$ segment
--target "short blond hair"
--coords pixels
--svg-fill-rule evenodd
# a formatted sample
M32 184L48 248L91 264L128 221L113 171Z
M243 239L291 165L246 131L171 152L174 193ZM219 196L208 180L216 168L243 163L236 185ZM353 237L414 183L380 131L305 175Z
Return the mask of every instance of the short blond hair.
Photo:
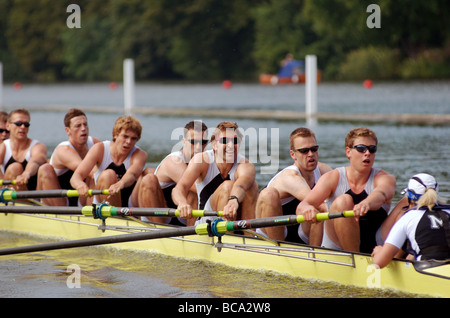
M298 137L303 137L307 138L308 137L314 137L312 138L316 139L316 137L313 131L307 128L301 127L300 128L296 128L295 130L291 132L289 139L290 145L290 149L293 150L294 150L295 146L294 145L294 140Z
M137 135L138 141L141 137L142 130L142 126L139 120L132 116L120 116L116 121L113 127L112 134L113 136L113 140L115 140L115 137L119 135L122 130L130 130L136 133Z
M376 146L378 142L375 132L368 128L364 127L359 127L361 128L356 128L349 131L345 139L345 146L348 147L353 147L354 145L354 141L359 137L367 137L372 138L375 142Z
M243 137L242 133L239 128L237 123L235 122L228 121L224 121L220 123L219 123L214 130L211 137L211 141L215 141L216 137L222 132L224 132L230 129L234 130L240 139L241 138Z
M8 116L8 121L9 121L11 117L15 114L19 114L26 115L30 120L31 118L29 111L25 109L16 109L12 111L11 111Z

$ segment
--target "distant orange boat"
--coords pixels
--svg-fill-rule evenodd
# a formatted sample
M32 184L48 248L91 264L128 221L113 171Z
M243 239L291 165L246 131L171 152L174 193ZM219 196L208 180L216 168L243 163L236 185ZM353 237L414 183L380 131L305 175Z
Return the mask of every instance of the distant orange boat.
M279 77L275 74L262 74L259 76L259 80L261 84L266 85L272 85L293 84L304 84L305 82L305 75L304 73L302 74L294 75L290 77ZM320 83L321 79L321 72L317 70L317 83Z

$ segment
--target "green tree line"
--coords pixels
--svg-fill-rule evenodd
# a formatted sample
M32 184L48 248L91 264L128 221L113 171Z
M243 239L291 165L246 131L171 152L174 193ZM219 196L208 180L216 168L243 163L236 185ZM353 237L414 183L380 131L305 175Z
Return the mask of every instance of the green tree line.
M289 52L300 60L309 54L316 54L325 80L359 80L367 77L381 79L450 78L450 3L446 0L417 1L411 0L184 0L0 0L0 60L3 64L5 81L23 80L38 81L89 81L120 80L122 76L122 63L125 58L135 59L136 76L138 80L168 79L213 80L231 79L254 80L261 73L276 73L281 59ZM66 22L71 16L66 7L76 3L81 9L80 18L81 28L69 28ZM368 27L367 21L373 12L366 12L370 4L379 5L379 27Z

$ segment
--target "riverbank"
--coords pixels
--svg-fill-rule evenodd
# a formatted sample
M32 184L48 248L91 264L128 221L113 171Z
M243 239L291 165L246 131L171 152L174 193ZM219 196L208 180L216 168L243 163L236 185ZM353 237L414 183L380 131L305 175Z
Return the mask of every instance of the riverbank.
M307 120L307 116L305 112L282 110L265 110L243 109L224 109L220 110L214 109L174 108L136 107L131 110L131 114L152 115L174 117L189 117L220 118L224 117L228 118L243 119L290 121ZM318 113L312 117L319 121L352 122L357 122L395 124L436 125L450 125L450 114L387 114L361 113L357 114L341 113ZM120 108L95 106L91 107L82 107L85 112L92 113L102 113L121 114L123 110ZM54 105L47 106L35 106L28 108L34 111L63 112L67 112L72 106ZM5 109L9 111L17 107L7 108Z

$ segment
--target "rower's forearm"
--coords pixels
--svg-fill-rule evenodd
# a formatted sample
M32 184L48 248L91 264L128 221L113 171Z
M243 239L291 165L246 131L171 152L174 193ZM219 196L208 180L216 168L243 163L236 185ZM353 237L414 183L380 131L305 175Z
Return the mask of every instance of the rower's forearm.
M187 203L187 192L184 196L183 193L183 191L178 187L176 186L172 191L172 199L174 203L178 206L178 205Z
M366 205L367 203L369 207L369 210L373 211L377 210L381 208L383 204L387 202L387 199L384 193L380 191L374 191L364 200L362 201L366 201Z
M86 184L83 180L78 174L74 174L70 180L70 182L71 186L75 189L79 189L81 187L86 186Z
M238 203L242 203L243 199L244 201L246 190L243 186L235 183L230 192L230 197L234 196L237 197L238 201Z
M26 166L25 171L24 169L23 174L28 174L30 177L36 175L41 164L35 161L30 161Z

